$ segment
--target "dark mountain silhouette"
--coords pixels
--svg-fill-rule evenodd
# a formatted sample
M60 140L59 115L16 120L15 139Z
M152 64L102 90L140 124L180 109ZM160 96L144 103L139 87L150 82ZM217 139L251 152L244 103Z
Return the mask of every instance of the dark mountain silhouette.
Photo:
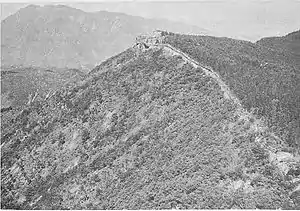
M145 19L140 17L132 16L120 13L115 13L103 11L90 13L62 5L41 7L39 6L31 5L20 10L14 15L8 17L1 22L1 37L2 65L20 65L25 66L71 68L82 69L87 71L94 67L102 61L126 49L133 43L136 36L142 33L152 32L155 29L163 29L176 32L204 34L208 31L197 27L169 21L165 20Z
M240 97L241 93L232 85L233 81L224 81L221 72L205 66L210 57L203 56L203 49L210 47L213 54L227 47L238 48L233 44L241 42L228 39L224 42L201 44L201 39L216 40L216 38L191 37L162 32L149 37L138 37L136 45L107 60L92 70L81 82L59 90L46 101L38 100L18 110L5 112L14 114L11 118L1 119L1 208L20 209L195 209L239 208L257 209L299 209L299 158L280 137L276 136L265 123L246 109L227 84L229 84ZM232 54L228 54L228 62L236 62ZM195 55L196 50L203 59ZM226 58L221 53L220 60Z

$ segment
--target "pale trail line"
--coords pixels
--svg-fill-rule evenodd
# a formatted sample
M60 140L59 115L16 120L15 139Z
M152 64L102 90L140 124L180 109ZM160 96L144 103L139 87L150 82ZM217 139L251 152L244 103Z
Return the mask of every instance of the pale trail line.
M251 113L247 112L242 106L239 100L230 92L229 88L221 79L218 74L209 68L202 65L190 57L185 53L169 44L152 44L152 46L163 47L170 49L174 53L182 56L184 60L190 63L193 67L198 68L198 67L202 69L206 75L211 77L215 79L220 86L222 91L224 92L224 96L234 101L238 105L240 117L243 118L243 117L248 118L252 116ZM269 154L269 161L279 168L279 171L285 176L291 168L290 165L293 163L300 163L300 155L296 156L290 153L285 152L281 151L275 151L272 149L267 147L264 142L264 138L262 135L258 135L255 140L256 142L260 143L261 147L265 148ZM300 191L300 183L295 182L296 186L290 193L291 194ZM266 129L255 126L254 131L263 131ZM275 139L280 139L274 134L269 132L269 136Z
M149 46L164 47L170 49L174 53L179 55L183 57L184 60L191 64L195 68L201 68L207 76L208 76L216 80L224 94L224 98L232 100L235 104L237 104L240 109L242 106L240 102L232 93L229 88L220 77L217 73L207 67L204 66L200 64L200 63L193 59L185 53L169 44L161 43L163 44L153 44Z
M249 119L254 116L245 110L242 106L239 100L230 92L229 88L221 79L218 74L209 68L202 65L198 62L193 59L185 53L169 44L162 43L156 44L150 43L149 47L162 47L170 50L171 54L180 55L184 61L189 63L195 68L201 68L206 75L216 80L216 81L220 86L225 98L230 99L237 105L238 110L237 112L241 119ZM268 154L269 161L278 168L280 173L284 176L286 176L290 169L298 163L300 163L300 155L296 156L290 153L281 151L281 150L277 151L267 146L265 142L269 139L262 134L256 136L255 141L259 143L261 147L267 150ZM262 125L260 125L260 121L255 121L252 125L250 129L255 132L263 132L267 129ZM298 180L292 180L293 184L295 184L295 188L288 194L294 194L300 192L300 184ZM269 138L280 139L272 133L268 132Z
M171 53L182 56L184 61L188 62L189 63L195 68L201 68L203 71L205 75L214 79L220 87L223 92L225 100L226 99L228 99L232 101L236 106L237 104L237 109L236 113L239 117L239 120L250 121L250 119L254 118L253 114L247 111L242 105L242 104L238 98L231 92L229 88L221 78L218 73L217 73L210 68L206 67L207 66L202 65L198 62L185 53L180 50L169 44L164 43L160 43L158 44L150 44L149 47L165 47L163 48L168 49L172 52ZM265 131L265 126L259 119L252 124L251 129L251 130L259 132L264 131Z

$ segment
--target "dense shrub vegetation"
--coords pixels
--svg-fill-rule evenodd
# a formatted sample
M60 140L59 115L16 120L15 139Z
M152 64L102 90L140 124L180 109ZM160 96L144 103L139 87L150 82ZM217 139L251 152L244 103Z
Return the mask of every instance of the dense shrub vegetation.
M44 99L48 94L48 96L54 93L55 91L60 89L68 83L73 83L79 81L83 78L85 74L78 70L74 69L70 69L64 68L60 69L56 68L46 69L48 68L26 67L28 68L20 67L11 67L2 69L1 70L1 111L8 110L4 108L13 107L11 108L22 106L29 102L30 100L35 99Z
M282 37L267 37L257 41L257 44L282 52L283 52L293 59L293 61L300 65L300 30L299 30Z
M253 43L226 38L220 38L205 36L177 35L179 34L167 37L166 42L172 45L186 53L201 63L211 67L220 74L223 79L230 87L233 92L236 93L248 110L254 110L259 117L264 117L268 122L269 126L275 133L286 141L291 146L300 150L300 110L299 106L300 102L300 76L299 72L300 66L299 61L285 51L269 48Z
M275 166L270 163L267 150L254 141L260 131L254 128L256 120L247 116L239 106L226 98L215 80L206 76L199 68L194 68L179 57L168 56L160 49L151 49L138 55L131 49L111 59L93 70L85 80L75 86L62 89L46 101L36 101L16 113L9 118L1 119L1 174L1 208L44 209L156 209L183 208L187 209L206 208L251 208L276 209L286 207L294 208L300 205L287 194L291 190L288 180L284 180Z

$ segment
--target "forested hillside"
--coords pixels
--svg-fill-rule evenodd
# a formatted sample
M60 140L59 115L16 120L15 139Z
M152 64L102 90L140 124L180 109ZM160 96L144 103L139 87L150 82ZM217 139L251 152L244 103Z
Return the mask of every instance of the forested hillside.
M203 64L211 67L220 74L223 79L242 102L248 110L252 110L260 117L265 118L269 126L275 133L286 141L291 146L300 149L300 86L300 72L298 60L289 53L270 48L254 43L226 38L220 38L205 36L196 36L175 34L167 36L164 42L168 43L188 54L193 58Z
M279 37L267 37L257 41L257 44L273 49L275 49L278 51L282 51L289 55L290 58L291 56L300 67L300 30L293 32L286 35L287 36Z
M18 112L13 118L2 121L1 128L1 208L18 209L201 209L235 208L262 209L299 208L299 186L297 180L300 159L287 150L286 144L272 134L263 122L254 115L246 111L241 104L228 96L234 95L225 84L205 72L202 68L194 65L180 54L164 47L139 44L97 66L80 84L59 90L46 101L35 101ZM190 49L183 38L177 36L179 47L187 52ZM200 60L191 50L191 55Z
M28 104L35 100L44 100L53 95L55 91L59 90L66 85L74 83L83 79L85 74L77 69L73 69L61 68L62 69L55 68L47 69L43 68L21 67L20 68L14 67L3 69L1 71L1 112L5 112L6 110L21 106Z

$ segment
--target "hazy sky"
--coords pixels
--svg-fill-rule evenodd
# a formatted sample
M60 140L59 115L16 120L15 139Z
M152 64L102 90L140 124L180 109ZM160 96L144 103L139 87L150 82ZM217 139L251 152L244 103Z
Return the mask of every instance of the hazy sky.
M213 31L222 36L226 36L236 38L252 40L253 41L266 36L280 36L296 30L300 30L300 0L199 0L197 1L133 1L115 1L96 3L72 3L69 1L65 3L60 3L89 12L104 10L116 12L123 12L128 14L151 18L163 18L195 25ZM24 3L13 3L9 4L2 4L1 11L2 12L1 19L2 19L14 13L19 9L28 5ZM43 5L48 3L44 2L38 3L32 2L35 4Z

